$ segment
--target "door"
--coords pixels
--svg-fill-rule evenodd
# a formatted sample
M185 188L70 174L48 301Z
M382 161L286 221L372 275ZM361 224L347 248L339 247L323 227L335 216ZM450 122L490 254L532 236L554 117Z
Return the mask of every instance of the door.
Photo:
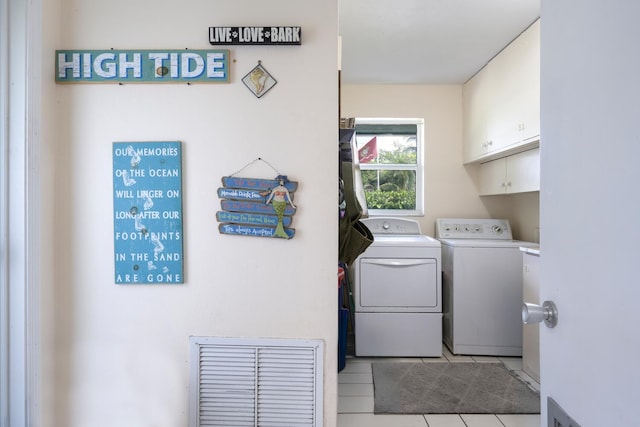
M539 344L540 324L527 324L523 326L522 353L522 357L523 371L540 383L540 375L539 371L540 361L540 351ZM534 254L527 253L523 253L523 301L526 303L540 304L539 295L539 256Z
M427 309L437 307L439 302L437 288L437 265L435 259L407 258L366 258L362 257L359 262L360 277L357 285L359 289L358 303L362 311L404 311L408 312L427 311L434 311Z
M541 223L541 300L554 300L560 316L556 328L540 327L542 423L546 427L547 397L551 398L582 427L638 425L638 400L640 337L640 273L637 266L640 261L640 144L637 119L640 115L640 56L638 52L640 4L637 0L621 0L616 2L573 0L542 0L541 33Z
M506 173L507 165L506 167L507 158L501 158L481 164L479 173L480 187L480 195L485 195L504 194L507 192L506 185Z
M454 249L453 274L453 353L504 356L522 356L522 334L521 313L520 309L522 302L522 255L517 247L504 248L494 247L458 247Z
M539 191L540 187L540 181L539 148L535 148L523 152L481 164L479 173L480 187L480 195L506 194L510 194L534 191Z
M532 191L538 191L540 188L540 181L539 148L537 148L507 157L506 169L507 193L518 193Z
M488 72L485 68L470 80L463 87L463 116L465 119L463 125L464 140L463 153L465 162L473 161L486 154L487 150L486 111L487 110L485 106L489 99L490 93L487 89L488 83Z

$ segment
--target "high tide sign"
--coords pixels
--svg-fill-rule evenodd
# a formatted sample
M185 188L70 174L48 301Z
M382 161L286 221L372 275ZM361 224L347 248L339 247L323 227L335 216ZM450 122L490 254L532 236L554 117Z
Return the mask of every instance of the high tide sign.
M189 83L195 82L203 83L229 82L229 50L57 50L55 60L55 81L61 83L67 82L108 83Z

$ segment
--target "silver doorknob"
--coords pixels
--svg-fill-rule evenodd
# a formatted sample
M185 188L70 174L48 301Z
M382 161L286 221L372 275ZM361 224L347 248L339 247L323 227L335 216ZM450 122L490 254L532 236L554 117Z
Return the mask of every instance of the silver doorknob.
M547 327L552 328L557 326L558 314L556 305L551 301L544 301L542 306L536 304L524 303L522 309L522 319L523 323L527 324L544 322Z

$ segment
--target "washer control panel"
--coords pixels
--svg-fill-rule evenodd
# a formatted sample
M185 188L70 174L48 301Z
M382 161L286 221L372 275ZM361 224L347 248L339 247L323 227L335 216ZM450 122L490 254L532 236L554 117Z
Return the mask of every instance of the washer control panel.
M360 220L373 234L384 235L420 235L421 231L419 223L417 221L409 219L388 217L371 217Z
M484 239L507 240L513 240L509 221L505 219L472 219L449 218L445 219L436 219L436 238L469 239Z

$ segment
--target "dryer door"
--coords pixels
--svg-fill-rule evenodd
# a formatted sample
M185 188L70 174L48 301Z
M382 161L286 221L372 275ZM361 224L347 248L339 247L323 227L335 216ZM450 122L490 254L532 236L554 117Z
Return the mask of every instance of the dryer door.
M427 312L439 309L439 304L437 280L437 263L435 259L424 258L416 259L392 258L361 258L359 265L359 292L357 304L361 311L382 312Z

